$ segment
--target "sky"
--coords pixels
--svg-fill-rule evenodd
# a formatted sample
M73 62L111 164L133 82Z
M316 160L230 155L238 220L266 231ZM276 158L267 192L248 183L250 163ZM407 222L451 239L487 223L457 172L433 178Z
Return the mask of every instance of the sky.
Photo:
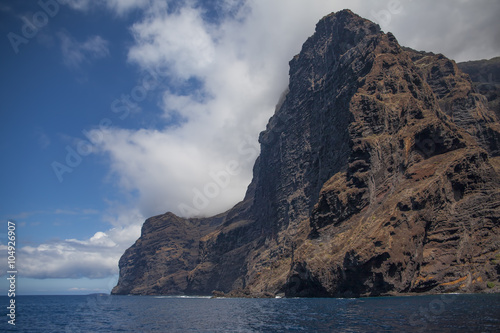
M388 1L270 0L68 0L12 1L0 0L0 155L2 159L0 166L0 259L0 295L7 295L7 222L16 223L16 262L18 270L17 294L84 294L110 291L117 281L119 256L139 237L142 224L146 218L170 211L182 216L207 216L225 211L242 199L252 176L252 166L259 152L258 139L288 82L288 63L314 31L315 25L325 14L347 8L379 24L383 30L393 32L401 45L442 54L458 61L488 59L500 55L500 3L496 0Z

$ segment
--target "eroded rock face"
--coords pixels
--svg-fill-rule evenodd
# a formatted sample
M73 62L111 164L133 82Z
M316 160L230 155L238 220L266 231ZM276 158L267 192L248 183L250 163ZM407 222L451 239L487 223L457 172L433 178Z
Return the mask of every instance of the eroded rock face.
M456 64L465 73L469 74L474 86L476 90L487 98L489 108L495 112L498 120L500 116L500 56L489 60L470 61Z
M500 285L500 188L499 125L485 98L476 92L468 76L462 73L454 62L442 56L402 48L392 34L384 34L377 25L346 10L325 17L318 23L315 34L304 43L302 50L290 63L290 84L267 127L260 135L261 153L254 167L254 177L244 200L227 212L211 219L185 220L170 214L146 220L140 239L120 259L120 280L113 292L121 294L209 294L214 290L236 295L267 296L279 293L289 296L359 296L409 293L488 290L487 281Z
M187 277L191 270L195 268L198 263L198 246L200 238L214 230L222 222L218 216L210 219L182 219L171 213L153 217L146 220L142 228L141 237L124 254L119 262L120 274L118 285L113 289L112 294L165 295L176 295L188 288Z

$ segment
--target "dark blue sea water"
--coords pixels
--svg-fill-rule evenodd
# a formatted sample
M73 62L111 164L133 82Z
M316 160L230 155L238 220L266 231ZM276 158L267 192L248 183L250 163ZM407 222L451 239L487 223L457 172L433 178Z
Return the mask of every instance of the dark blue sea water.
M492 295L458 295L345 299L225 299L124 296L17 296L16 301L16 327L7 323L6 309L8 297L0 297L3 317L0 327L0 331L27 332L500 332L500 294Z

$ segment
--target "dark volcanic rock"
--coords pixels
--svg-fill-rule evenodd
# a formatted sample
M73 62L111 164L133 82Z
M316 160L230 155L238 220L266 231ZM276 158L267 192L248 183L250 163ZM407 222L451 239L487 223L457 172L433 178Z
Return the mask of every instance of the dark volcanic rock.
M470 61L456 64L465 73L469 74L476 90L487 98L489 107L495 112L498 119L500 116L500 56L489 60Z
M187 288L187 277L190 271L195 268L198 263L198 244L201 237L214 230L220 222L220 216L209 219L183 219L171 213L153 217L146 220L142 228L141 237L124 254L119 262L120 276L117 286L112 290L112 294L165 295L177 295L184 292Z
M442 111L450 117L453 122L474 136L483 148L487 150L494 156L500 155L500 127L494 114L488 108L488 99L482 94L476 93L472 82L469 80L468 75L462 72L454 61L448 59L442 55L435 55L431 53L419 52L413 52L409 49L409 53L419 69L422 76L431 87L438 101Z
M487 281L499 285L500 263L500 189L499 124L485 97L478 94L469 78L450 60L443 56L401 48L392 33L384 34L377 25L346 10L325 16L317 25L316 32L304 44L301 52L290 63L290 83L266 129L260 136L261 154L254 165L254 177L244 200L228 212L209 219L182 219L170 214L146 220L141 237L120 259L120 280L113 292L123 294L212 294L233 297L267 297L277 294L292 296L359 296L409 293L488 290Z

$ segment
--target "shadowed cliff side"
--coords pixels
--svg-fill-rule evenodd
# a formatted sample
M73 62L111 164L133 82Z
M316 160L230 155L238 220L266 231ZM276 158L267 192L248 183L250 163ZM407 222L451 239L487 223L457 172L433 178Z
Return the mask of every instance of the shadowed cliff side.
M113 294L208 294L216 290L235 296L272 296L280 292L290 296L361 296L420 292L484 291L500 280L500 200L499 147L500 129L495 114L488 108L486 99L476 92L468 76L462 73L455 63L443 56L401 48L392 33L383 33L377 25L345 10L324 17L317 25L315 34L305 42L300 53L290 63L290 80L286 95L279 104L265 131L260 134L261 154L254 165L254 176L244 200L226 213L207 219L184 219L168 214L146 220L140 239L120 259L120 280Z
M185 219L178 217L171 213L148 218L142 227L141 236L132 247L126 250L119 263L120 273L118 284L113 290L112 294L165 295L177 295L187 288L187 277L190 271L195 268L198 262L198 244L201 237L214 230L221 220L220 215L209 219Z
M470 75L470 77L476 90L487 98L489 108L495 112L498 120L500 116L500 56L489 60L483 60L463 62L457 64L462 71Z

